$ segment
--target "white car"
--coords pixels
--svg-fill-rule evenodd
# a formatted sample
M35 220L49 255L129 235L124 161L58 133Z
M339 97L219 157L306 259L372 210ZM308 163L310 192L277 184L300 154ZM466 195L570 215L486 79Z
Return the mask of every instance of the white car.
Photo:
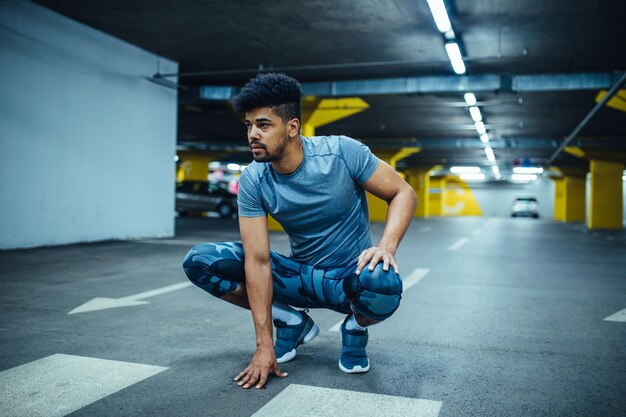
M538 218L539 214L538 209L539 207L537 199L534 197L518 197L513 202L511 215L512 217L525 216L529 217Z

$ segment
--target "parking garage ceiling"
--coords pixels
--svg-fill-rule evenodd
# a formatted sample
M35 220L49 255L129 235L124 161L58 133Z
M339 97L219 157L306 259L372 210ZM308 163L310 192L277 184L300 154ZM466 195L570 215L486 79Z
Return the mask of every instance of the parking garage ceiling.
M418 145L422 150L403 161L409 166L458 165L490 166L464 99L464 91L474 91L500 169L504 173L521 160L536 165L544 165L562 142L597 104L599 91L609 90L626 68L626 2L619 0L445 0L446 6L468 72L459 76L452 70L444 45L446 39L437 29L426 0L311 0L304 2L276 0L270 2L202 0L172 1L159 0L71 1L39 0L40 4L73 19L180 63L179 145L214 149L245 145L245 130L224 99L202 99L201 92L217 93L236 89L260 71L278 70L299 78L308 93L331 97L359 96L369 104L368 110L316 129L316 134L343 134L363 140L375 149ZM626 91L621 91L611 102L600 109L570 144L584 150L626 154ZM588 162L561 151L553 165L584 168ZM247 160L250 153L244 152L232 157Z

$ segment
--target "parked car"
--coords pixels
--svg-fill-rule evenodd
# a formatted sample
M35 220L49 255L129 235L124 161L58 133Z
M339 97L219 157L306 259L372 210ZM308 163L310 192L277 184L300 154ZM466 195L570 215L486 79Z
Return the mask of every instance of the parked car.
M534 197L519 197L514 200L512 207L511 215L512 217L525 216L529 217L538 218L539 216L538 208L539 208L537 199Z
M237 198L233 193L229 192L228 187L221 184L216 184L203 181L185 181L176 184L176 210L180 216L184 216L192 212L217 212L221 218L231 218L237 212Z

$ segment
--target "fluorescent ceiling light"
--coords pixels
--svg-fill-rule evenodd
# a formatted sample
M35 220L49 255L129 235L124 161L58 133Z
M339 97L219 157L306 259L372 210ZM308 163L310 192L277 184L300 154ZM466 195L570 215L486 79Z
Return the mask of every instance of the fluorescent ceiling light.
M512 174L511 179L514 181L532 181L537 179L537 175L531 174Z
M485 174L481 173L464 173L466 174L461 174L460 177L463 180L484 180L485 178Z
M477 122L482 121L482 116L479 108L475 106L470 106L472 107L469 107L470 114L474 122Z
M488 143L490 139L487 133L483 133L485 134L481 134L480 137L481 142L485 143L486 144Z
M228 164L227 165L227 169L231 170L236 171L240 170L241 166L238 164L234 163L230 163Z
M474 166L454 166L450 168L450 172L457 174L476 173L480 173L481 171L480 167Z
M493 150L490 146L486 146L484 150L488 160L491 162L495 162L495 156Z
M532 181L536 179L537 179L537 175L531 174L512 174L511 179L515 181Z
M497 165L493 165L492 168L492 172L497 175L500 173L499 168Z
M472 93L465 93L464 96L464 98L468 106L475 106L477 102L475 95Z
M443 0L427 0L430 10L435 22L438 29L441 33L446 33L452 29L450 21Z
M486 128L483 122L482 121L474 122L476 130L477 131L479 135L485 134L486 132Z
M466 70L460 50L458 44L454 42L449 42L445 44L445 48L451 63L453 69L456 74L465 74Z
M513 167L513 172L517 174L539 174L543 173L543 168L539 167Z

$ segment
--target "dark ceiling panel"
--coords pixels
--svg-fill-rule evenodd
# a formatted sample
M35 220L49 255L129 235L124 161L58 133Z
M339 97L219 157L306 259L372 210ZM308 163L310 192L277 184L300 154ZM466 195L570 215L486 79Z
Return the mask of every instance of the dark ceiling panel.
M425 0L312 0L305 2L277 0L271 2L206 0L140 0L84 1L38 0L40 4L76 20L180 63L181 72L207 72L203 76L179 78L190 90L180 93L178 141L199 146L246 146L245 132L238 116L233 114L228 104L199 100L197 85L240 85L262 69L279 68L303 82L375 79L380 78L454 75L445 54L443 37L437 31ZM469 75L607 73L626 70L626 0L446 0L452 23L464 51ZM410 164L488 164L461 93L362 96L370 106L366 111L317 129L318 134L346 134L380 146L402 146L419 143L423 150L403 162ZM597 90L519 93L500 91L481 91L476 94L499 164L505 169L525 157L540 165L595 105ZM600 110L581 133L582 139L574 144L623 151L626 138L626 112L606 107ZM555 162L573 167L587 162L564 153Z

